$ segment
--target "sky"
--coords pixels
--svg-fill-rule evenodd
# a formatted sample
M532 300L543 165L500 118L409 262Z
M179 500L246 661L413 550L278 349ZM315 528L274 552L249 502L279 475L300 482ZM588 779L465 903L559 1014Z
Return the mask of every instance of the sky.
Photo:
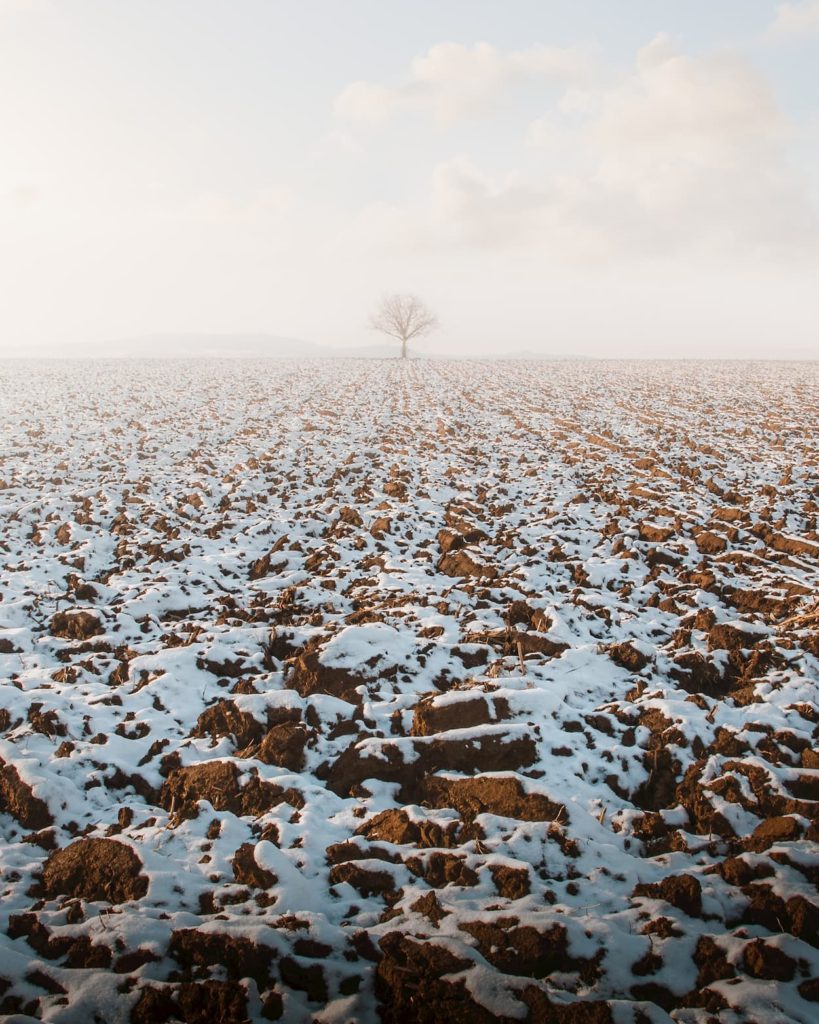
M282 0L0 0L0 355L105 355L112 340L142 335L272 333L340 347L373 344L367 318L384 292L415 292L437 313L441 327L418 350L473 355L534 351L606 357L818 358L819 346L819 0L780 3L755 0Z

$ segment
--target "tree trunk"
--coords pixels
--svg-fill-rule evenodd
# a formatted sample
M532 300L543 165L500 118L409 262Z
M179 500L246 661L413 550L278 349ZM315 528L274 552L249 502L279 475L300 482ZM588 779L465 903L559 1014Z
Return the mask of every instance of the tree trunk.
M402 341L401 358L406 360L407 356L407 340L405 337Z

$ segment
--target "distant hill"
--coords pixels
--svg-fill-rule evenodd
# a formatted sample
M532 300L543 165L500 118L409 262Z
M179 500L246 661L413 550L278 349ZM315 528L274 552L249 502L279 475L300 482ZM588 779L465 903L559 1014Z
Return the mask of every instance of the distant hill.
M261 333L172 334L168 333L129 337L94 343L73 344L65 351L7 350L5 355L15 358L21 357L48 358L59 355L70 358L163 359L238 358L243 359L338 358L385 359L399 358L399 342L379 341L367 345L337 347L286 336ZM431 345L421 344L408 353L411 359L546 360L581 359L586 357L565 354L544 353L532 351L457 353L442 351Z
M335 347L291 337L260 333L256 334L208 334L152 335L113 340L102 345L86 346L85 350L73 349L75 355L115 358L333 358L339 357L368 358L393 358L399 354L399 344L386 342L354 347ZM427 355L421 351L412 354Z
M113 358L357 358L391 358L399 356L399 343L379 342L363 346L336 347L290 337L264 334L184 334L180 335L154 335L115 340L101 347L95 347L94 353L100 356L102 347L105 356ZM419 349L410 355L435 358L449 358L435 353L427 353Z
M159 334L112 340L102 345L85 346L85 351L76 351L80 355L115 358L273 358L320 357L327 354L325 348L314 343L300 339L270 334L238 333L234 334Z
M387 340L359 346L334 346L281 335L262 333L164 333L129 337L97 342L43 345L16 343L6 340L0 341L0 359L52 359L56 358L103 359L172 359L187 360L204 358L275 359L315 358L397 359L400 351L399 343ZM408 352L411 359L469 361L593 361L602 357L568 352L554 352L525 349L465 352L442 351L435 340L433 344L422 343ZM773 360L751 357L751 361L817 361L814 350L782 348ZM689 359L744 361L715 354L709 357L693 356ZM609 356L614 359L646 359L638 356ZM676 359L681 357L668 356L659 358Z
M544 361L560 361L567 360L576 361L590 359L593 357L578 354L541 352L525 349L527 350L518 350L506 353L491 353L483 358L495 360L521 360Z

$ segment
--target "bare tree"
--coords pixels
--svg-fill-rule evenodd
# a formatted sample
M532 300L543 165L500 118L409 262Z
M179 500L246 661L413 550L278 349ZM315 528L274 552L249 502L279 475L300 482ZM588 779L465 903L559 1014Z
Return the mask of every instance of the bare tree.
M370 318L370 326L378 331L401 341L401 358L407 358L407 343L414 338L428 334L438 326L437 318L423 303L417 296L409 294L392 294L383 296L378 309Z

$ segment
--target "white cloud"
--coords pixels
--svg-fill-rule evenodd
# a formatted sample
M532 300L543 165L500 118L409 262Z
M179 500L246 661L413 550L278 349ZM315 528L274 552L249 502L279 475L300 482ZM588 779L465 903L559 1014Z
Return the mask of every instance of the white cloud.
M740 59L721 56L692 57L677 53L668 37L661 36L639 52L632 71L604 89L577 90L530 128L528 141L541 155L540 171L492 179L465 157L444 162L435 169L425 204L404 210L402 231L400 208L381 208L378 213L391 237L414 244L525 248L541 258L557 261L601 263L684 254L745 262L819 254L819 215L781 156L789 125L777 107L766 80Z
M516 175L509 175L498 182L485 175L466 157L458 157L437 166L432 177L432 219L449 228L451 237L468 244L488 247L501 246L511 243L530 243L538 239L548 207L548 198L541 189Z
M425 111L440 124L448 124L462 117L484 113L501 92L516 82L531 80L551 80L563 83L582 81L589 71L589 61L580 49L539 46L505 53L484 41L472 47L454 43L442 43L432 47L426 54L411 61L409 80L395 87L364 81L352 83L336 97L334 108L338 118L375 124L386 122L394 113L404 110Z
M771 27L772 33L776 35L806 35L819 32L819 0L806 0L800 3L785 3L778 6L775 19Z
M733 147L756 137L767 137L780 127L781 118L767 82L741 59L721 56L691 57L677 53L667 36L660 36L638 52L635 71L622 82L601 95L601 115L598 127L607 137L609 144L621 143L625 146L660 150L682 157L689 156L710 159L715 148Z
M690 205L717 190L725 193L725 214L731 213L732 192L764 177L767 185L783 170L779 164L780 145L786 126L765 80L740 59L719 56L691 57L675 53L663 36L639 52L634 72L617 85L599 95L598 113L586 123L587 140L598 160L596 177L605 187L628 192L648 209Z

